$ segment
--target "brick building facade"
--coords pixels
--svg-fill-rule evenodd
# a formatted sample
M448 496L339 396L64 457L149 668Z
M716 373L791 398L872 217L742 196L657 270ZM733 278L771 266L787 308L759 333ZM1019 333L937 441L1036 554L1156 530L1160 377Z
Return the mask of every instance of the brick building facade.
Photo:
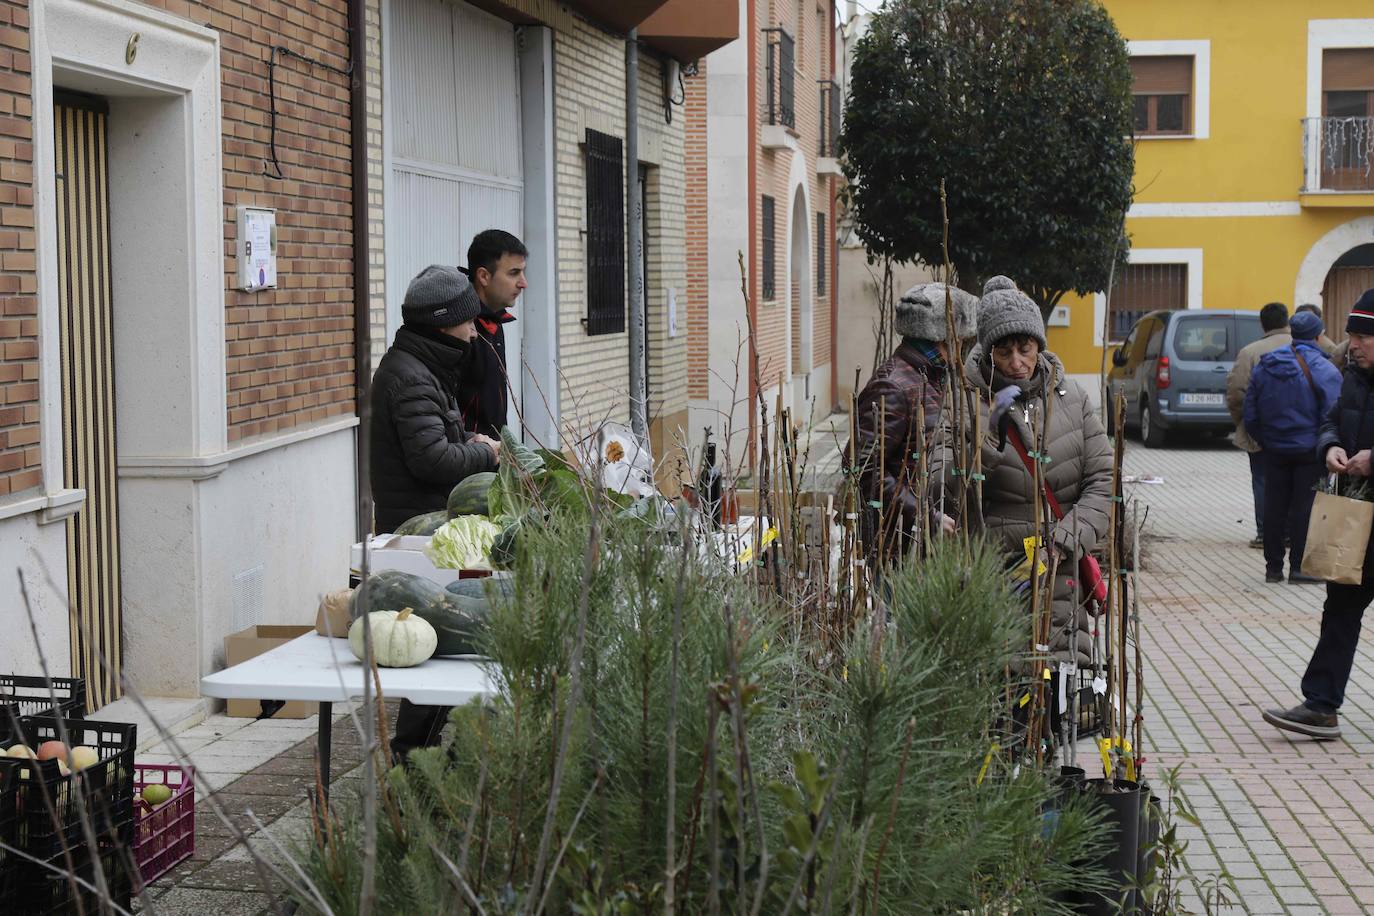
M834 367L836 290L835 201L839 172L833 148L834 4L829 0L753 0L740 6L740 29L746 40L712 53L704 63L705 82L688 95L688 147L705 149L705 193L689 199L692 214L704 213L710 227L709 238L689 244L689 274L707 279L690 288L689 325L704 335L690 347L689 366L692 427L711 425L730 438L730 451L737 460L746 454L744 435L754 428L756 395L760 388L771 413L781 402L801 424L828 413L836 404ZM758 378L751 378L748 328L752 322ZM745 255L748 297L747 314L738 257Z
M663 449L686 422L686 335L674 327L673 303L686 300L684 136L677 66L730 40L683 24L701 11L673 0L481 1L481 9L453 0L157 0L31 0L0 4L0 572L0 604L21 609L14 569L26 570L39 638L0 642L0 671L36 671L39 647L56 673L86 676L96 706L118 697L123 676L148 695L196 697L200 675L218 666L223 635L254 624L310 622L319 595L347 581L349 544L356 539L357 392L373 365L358 366L355 328L365 329L374 365L396 325L412 256L460 264L472 231L495 224L518 231L530 245L531 287L518 312L516 394L527 437L550 442L590 421L628 417L629 348L626 333L590 334L586 327L588 131L625 142L627 30L640 23L639 133L641 186L622 179L620 194L644 201L649 413ZM407 68L409 43L432 34L452 34L453 96L417 116L415 86L436 83L436 73ZM444 156L414 124L449 123L480 169ZM412 180L417 174L462 179L451 207ZM442 246L417 253L404 230L438 238ZM426 15L447 21L449 31L427 27Z

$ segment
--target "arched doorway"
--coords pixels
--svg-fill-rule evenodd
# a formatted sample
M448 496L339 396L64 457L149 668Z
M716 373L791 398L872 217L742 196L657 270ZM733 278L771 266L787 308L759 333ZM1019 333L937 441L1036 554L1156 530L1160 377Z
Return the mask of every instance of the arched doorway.
M1353 305L1365 291L1374 287L1374 243L1366 243L1351 249L1337 259L1328 272L1322 290L1323 315L1329 337L1338 341L1344 339L1346 320Z
M809 210L803 188L798 187L793 195L790 225L790 330L791 400L793 415L796 419L809 422L812 396L810 381L813 359L813 330L814 326L810 228Z

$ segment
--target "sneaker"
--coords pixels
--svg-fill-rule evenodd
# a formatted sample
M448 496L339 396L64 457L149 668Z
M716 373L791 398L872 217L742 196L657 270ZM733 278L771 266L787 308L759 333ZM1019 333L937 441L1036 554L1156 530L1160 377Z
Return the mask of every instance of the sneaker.
M1329 740L1338 739L1341 735L1337 714L1324 714L1311 709L1303 703L1288 710L1269 709L1262 713L1263 720L1279 729L1304 735L1321 740Z
M1314 577L1306 575L1300 572L1290 572L1288 579L1289 584L1322 584L1324 580Z
M1283 583L1284 579L1282 572L1266 572L1265 579L1267 584Z
M1253 549L1263 549L1264 541L1262 536L1257 536L1248 542L1248 546Z

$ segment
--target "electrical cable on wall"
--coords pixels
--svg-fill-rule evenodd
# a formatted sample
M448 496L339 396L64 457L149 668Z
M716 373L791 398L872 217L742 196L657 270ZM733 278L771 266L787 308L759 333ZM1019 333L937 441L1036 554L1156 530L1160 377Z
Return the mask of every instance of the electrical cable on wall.
M668 125L672 125L673 117L672 109L674 105L681 106L685 104L685 85L683 79L683 67L670 67L665 64L664 81L664 99L665 121ZM676 71L679 94L679 98L673 97L669 83L671 78L670 73L672 69ZM695 63L691 66L695 71Z
M276 124L275 69L278 64L278 57L290 57L307 64L351 79L354 66L351 61L347 68L340 68L296 52L283 46L274 46L269 57L269 140L270 156L263 169L263 173L266 177L281 181L284 177L278 158L276 144Z

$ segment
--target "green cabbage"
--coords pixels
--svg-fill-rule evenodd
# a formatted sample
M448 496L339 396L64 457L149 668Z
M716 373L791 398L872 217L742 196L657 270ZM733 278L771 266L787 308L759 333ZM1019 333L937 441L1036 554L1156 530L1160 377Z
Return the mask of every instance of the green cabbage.
M490 555L493 542L503 529L487 518L479 515L465 515L451 519L438 529L424 549L425 556L438 568L457 569L491 569Z

